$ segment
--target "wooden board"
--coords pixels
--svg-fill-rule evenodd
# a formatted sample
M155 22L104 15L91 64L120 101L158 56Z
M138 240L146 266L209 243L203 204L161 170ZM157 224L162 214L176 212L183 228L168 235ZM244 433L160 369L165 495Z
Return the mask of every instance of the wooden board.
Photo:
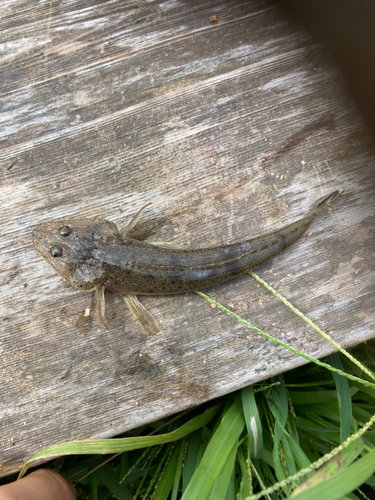
M36 254L30 238L34 227L45 220L102 215L122 226L147 202L154 202L140 223L139 234L189 247L223 244L272 231L301 217L317 199L340 187L345 193L313 223L311 233L257 272L345 348L374 336L374 174L375 161L362 120L344 86L342 76L327 56L325 48L289 21L274 4L260 0L243 2L211 1L96 2L90 1L46 2L20 0L2 4L0 77L1 247L1 343L1 475L20 469L23 461L45 446L69 440L108 437L235 390L302 364L304 360L262 338L196 295L140 298L161 324L163 335L147 339L117 296L108 293L107 314L111 331L103 331L93 319L93 295L71 288ZM260 328L307 354L320 357L332 352L332 347L251 278L247 276L206 291L208 295Z

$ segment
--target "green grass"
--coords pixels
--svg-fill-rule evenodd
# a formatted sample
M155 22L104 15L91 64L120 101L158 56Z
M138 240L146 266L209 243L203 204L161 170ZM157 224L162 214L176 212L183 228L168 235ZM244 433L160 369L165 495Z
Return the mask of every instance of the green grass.
M103 500L109 498L123 499L186 500L245 500L291 498L299 500L317 499L364 499L375 492L375 470L375 342L371 341L347 352L340 348L340 352L320 361L282 345L312 362L266 381L253 385L219 400L194 409L170 420L165 419L135 430L117 439L66 443L45 448L31 459L64 455L48 465L71 479L76 485L79 499ZM333 340L253 273L253 277L265 286L328 341ZM272 341L281 344L278 340L253 326L215 302L225 312ZM204 294L198 293L207 300L214 302ZM26 473L27 463L21 474Z

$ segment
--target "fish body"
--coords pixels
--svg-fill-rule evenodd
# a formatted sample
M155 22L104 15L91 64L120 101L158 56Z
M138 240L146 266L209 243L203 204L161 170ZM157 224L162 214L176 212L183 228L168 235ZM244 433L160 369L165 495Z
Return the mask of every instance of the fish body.
M33 242L36 249L63 278L77 288L96 292L96 314L99 324L107 328L104 313L104 290L107 289L122 295L131 311L137 318L148 333L155 333L159 329L156 322L136 298L137 295L160 295L184 293L213 286L240 276L254 269L280 253L296 241L307 229L315 217L325 205L333 201L342 192L338 190L323 199L303 218L274 232L256 238L248 239L229 245L198 249L180 249L167 244L142 241L129 237L128 233L136 224L145 207L134 217L124 232L120 232L115 224L102 218L70 219L43 223L36 228L33 234ZM143 324L147 312L148 316L148 325Z

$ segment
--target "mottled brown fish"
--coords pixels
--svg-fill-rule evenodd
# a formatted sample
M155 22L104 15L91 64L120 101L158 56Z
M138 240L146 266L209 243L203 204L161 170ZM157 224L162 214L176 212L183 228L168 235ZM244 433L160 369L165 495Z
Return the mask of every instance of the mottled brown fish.
M315 217L323 207L337 198L342 191L338 189L323 199L302 219L269 234L230 245L199 249L181 249L172 244L161 242L152 243L131 238L128 233L137 223L146 206L141 209L124 230L120 232L115 224L102 218L70 219L43 223L36 228L33 234L33 242L36 249L63 278L77 288L88 291L95 290L96 316L98 323L104 328L108 329L105 317L105 289L120 294L145 331L150 334L160 333L160 329L156 321L137 299L137 295L161 295L182 293L207 288L240 276L254 269L280 253L297 240L307 229Z

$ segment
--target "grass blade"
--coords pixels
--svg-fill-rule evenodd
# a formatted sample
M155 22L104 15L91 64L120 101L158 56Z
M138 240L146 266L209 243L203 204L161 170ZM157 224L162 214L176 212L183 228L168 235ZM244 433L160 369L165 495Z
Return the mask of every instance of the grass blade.
M287 419L288 413L288 400L285 387L277 386L273 386L267 398L268 405L274 417L276 422L274 431L275 433L275 444L278 445L282 437L286 432L285 427Z
M336 385L338 402L339 406L340 416L340 438L342 443L349 437L350 433L351 424L352 416L352 401L348 381L347 379L341 376L336 373L332 373ZM337 353L329 356L329 360L331 365L338 369L343 370L343 366Z
M127 489L121 484L119 484L119 479L112 469L108 464L106 464L100 468L94 473L101 481L111 492L114 498L118 500L132 500L133 497Z
M202 459L185 491L182 498L184 500L205 500L208 496L214 481L223 467L239 437L245 425L240 398L236 398L232 405L226 413L208 445Z
M242 477L242 490L239 496L239 500L241 500L252 493L252 479L250 465L250 460L246 461L242 446L240 446L237 451L237 455L239 464L241 469Z
M173 485L176 472L177 462L180 452L180 446L175 446L168 460L168 462L162 473L153 496L153 500L167 500L168 497Z
M261 455L263 447L263 435L261 421L253 390L253 386L242 388L241 395L243 409L250 445L250 454L251 458L257 458Z
M359 459L353 464L346 468L340 470L338 473L324 481L320 481L315 485L292 496L294 498L300 500L315 500L318 498L328 498L331 500L340 500L343 496L348 494L365 482L375 471L375 449L374 449L363 457Z
M297 488L294 493L295 495L330 478L335 476L339 471L347 468L358 456L362 451L364 447L362 439L358 439L347 447L341 452L336 455L323 466L306 481Z
M183 459L186 446L186 438L184 438L180 441L179 446L179 453L177 459L176 470L174 479L172 492L171 496L171 500L177 500L178 492L181 480L183 463Z
M235 443L220 473L216 478L209 493L208 500L224 500L226 499L228 487L232 478L233 469L236 457L237 449L237 443Z
M218 411L221 405L217 405L210 408L201 414L193 418L179 428L169 433L152 436L143 436L139 437L80 441L75 441L51 446L44 449L37 453L26 462L19 475L19 479L24 475L32 461L41 458L48 458L63 455L92 454L108 454L134 450L151 446L173 442L184 437L209 423L210 421Z

